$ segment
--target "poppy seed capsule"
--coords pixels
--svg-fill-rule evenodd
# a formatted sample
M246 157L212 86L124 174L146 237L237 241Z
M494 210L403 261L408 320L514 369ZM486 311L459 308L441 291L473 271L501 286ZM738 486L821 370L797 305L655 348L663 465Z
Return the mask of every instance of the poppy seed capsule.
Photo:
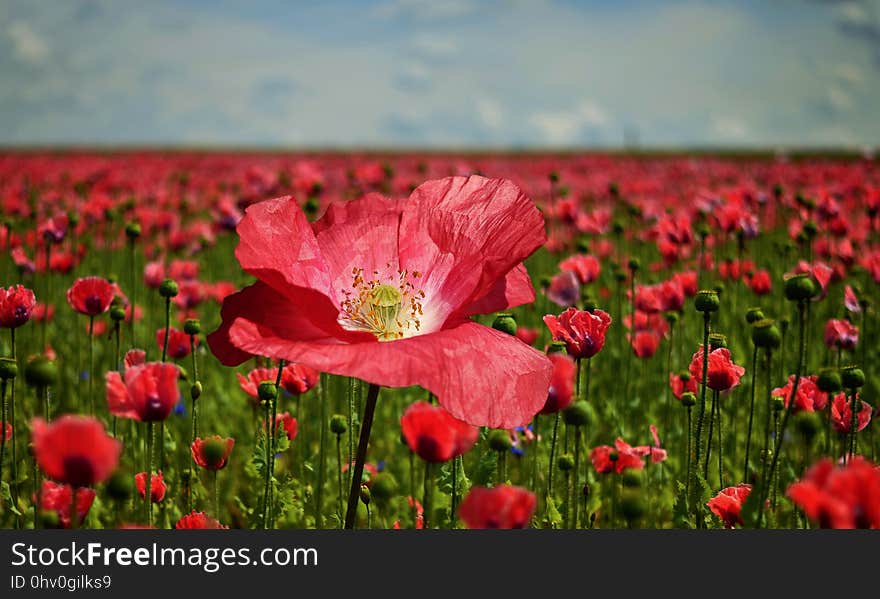
M329 425L332 433L336 435L341 435L347 433L347 423L346 419L343 415L335 414L331 416Z
M836 369L832 368L824 368L819 371L817 379L817 386L820 391L827 393L838 393L843 387L842 377L840 372Z
M808 239L814 238L818 232L818 226L813 220L807 220L803 225L803 232Z
M574 466L574 459L573 455L569 453L566 453L559 456L557 460L557 466L561 471L566 472L572 470Z
M179 291L179 286L174 280L170 279L164 279L160 285L159 290L160 295L165 298L172 298L178 295Z
M673 311L665 312L665 319L670 326L676 325L679 319L679 314Z
M491 449L498 452L502 452L510 450L512 445L509 433L505 430L501 429L494 429L488 433L488 443Z
M136 222L131 222L126 225L125 232L126 235L129 240L134 240L140 237L142 232L140 224Z
M806 300L812 298L816 291L816 286L808 274L798 274L785 279L784 289L785 297L791 301L797 301Z
M495 318L492 324L492 328L511 335L515 335L517 331L517 324L515 319L511 313L499 313Z
M640 268L640 262L637 258L633 258L629 260L628 265L629 270L634 271L638 271Z
M110 318L115 322L120 322L125 320L125 309L118 306L114 306L110 311Z
M579 253L585 253L583 254L589 253L589 242L584 238L579 238L576 244L576 248Z
M201 396L202 390L202 386L201 382L197 381L190 387L190 395L192 400L197 400Z
M199 335L201 331L201 327L199 319L186 319L184 326L184 332L188 335L192 336Z
M848 366L842 370L841 375L843 387L847 389L854 389L862 387L865 382L865 374L860 368L853 366Z
M752 328L751 335L753 343L757 347L768 349L777 349L781 344L782 338L780 330L772 319L765 319L754 322Z
M225 458L227 449L226 441L219 438L210 438L205 440L202 446L202 455L206 464L211 469L217 469L213 467L222 464Z
M274 400L277 396L277 389L273 381L264 381L259 384L258 389L258 398L264 401L269 401Z
M746 319L747 323L752 324L765 318L764 314L761 308L757 307L752 307L747 310L746 315Z
M584 400L578 400L566 409L563 412L563 419L567 425L578 427L588 425L591 417L589 404Z
M567 353L566 343L562 341L552 341L548 347L546 352L548 355L558 353Z
M9 380L13 379L17 376L18 370L15 360L8 358L0 358L0 379L5 380Z
M814 439L821 429L822 425L820 418L816 412L803 411L797 414L795 421L796 428L808 444Z
M682 405L689 408L694 406L696 403L696 397L694 393L690 392L684 392L681 397L681 401Z
M361 485L360 492L360 499L365 505L369 505L371 501L371 492L369 487L365 485Z
M779 412L785 409L785 401L783 397L779 396L772 398L771 403L771 407L774 412Z
M303 209L306 214L312 215L316 214L319 208L318 200L314 197L309 197L303 205Z
M29 362L25 367L24 375L25 381L29 386L39 388L54 385L58 379L58 370L54 362L43 356L37 356Z
M584 298L583 303L584 311L592 313L598 308L598 304L594 298L586 297L588 298Z
M396 494L398 485L396 480L393 475L387 472L381 472L373 477L370 488L371 496L380 502L389 500Z
M717 311L720 306L720 300L716 291L710 290L701 290L696 294L695 301L695 307L698 312L709 313Z
M709 346L712 351L722 348L728 348L727 339L725 335L717 333L713 333L709 335Z

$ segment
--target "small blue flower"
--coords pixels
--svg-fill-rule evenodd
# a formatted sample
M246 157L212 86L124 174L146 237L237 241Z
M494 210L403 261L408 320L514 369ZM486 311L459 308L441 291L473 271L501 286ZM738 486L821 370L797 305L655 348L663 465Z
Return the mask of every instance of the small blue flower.
M186 415L186 405L184 400L182 396L181 396L178 401L174 408L174 414L178 416L182 416Z

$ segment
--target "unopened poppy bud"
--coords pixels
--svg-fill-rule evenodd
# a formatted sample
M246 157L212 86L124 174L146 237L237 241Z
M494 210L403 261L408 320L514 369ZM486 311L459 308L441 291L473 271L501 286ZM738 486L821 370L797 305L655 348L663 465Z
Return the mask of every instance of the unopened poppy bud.
M124 308L117 306L110 309L110 318L115 322L120 322L124 320L126 316Z
M820 391L827 393L838 393L843 387L843 383L841 373L837 369L831 368L824 368L819 371L817 379L817 386Z
M38 388L47 387L55 384L58 379L58 370L54 362L43 356L36 356L25 366L24 377L27 385Z
M665 319L670 326L675 326L679 320L679 314L673 311L665 312Z
M389 500L394 497L397 491L398 484L394 476L388 472L382 472L375 475L372 479L370 488L371 496L375 498L379 503Z
M785 297L791 301L798 301L810 299L816 293L816 286L808 274L797 274L786 279L784 286Z
M856 389L862 387L865 383L865 375L863 370L854 366L850 366L843 368L841 375L843 387L847 389Z
M588 482L583 485L582 491L582 495L586 498L590 496L591 492L591 488Z
M630 523L638 520L644 515L645 509L645 504L640 493L631 491L622 494L620 506L621 512L626 520Z
M201 396L202 390L202 385L200 381L196 381L190 388L190 393L191 399L196 400Z
M704 223L700 223L696 226L695 231L698 237L705 239L710 234L710 230L708 226Z
M572 470L574 466L574 456L569 453L561 454L557 460L557 466L560 470L565 472Z
M192 468L187 468L180 473L181 483L183 486L187 486L194 478L194 473Z
M638 488L642 486L642 480L640 474L640 472L632 469L628 469L623 473L621 481L623 486L627 488Z
M695 301L695 307L698 312L709 313L717 311L720 306L720 300L716 291L708 290L701 290L696 294Z
M694 406L696 403L696 397L694 393L690 392L686 392L682 394L681 401L682 405L689 408Z
M808 240L814 238L818 232L818 227L816 223L812 220L807 220L803 225L802 230Z
M797 429L803 437L806 443L809 444L821 429L822 425L820 418L816 412L802 411L796 415L795 424Z
M512 445L509 433L505 430L501 429L494 429L488 433L488 444L491 449L498 452L503 452L511 449Z
M361 485L360 490L360 499L365 505L369 505L371 501L371 492L369 487L365 485Z
M179 286L174 280L170 279L164 279L160 285L159 290L160 295L165 298L172 298L178 295L179 291Z
M595 299L591 297L586 297L583 301L583 306L585 311L592 313L599 307Z
M140 224L136 222L129 222L126 226L125 231L126 237L130 240L134 240L138 239L141 235L142 230Z
M309 215L314 215L318 212L319 206L318 200L314 197L309 197L306 201L303 206L304 212Z
M779 412L785 409L785 401L783 397L779 396L772 398L771 403L771 407L774 412Z
M548 176L549 179L551 183L555 183L559 181L559 176L558 172L554 171L551 171Z
M719 282L715 284L713 288L716 293L719 297L724 293L725 289L725 288L724 284Z
M273 381L264 381L259 384L258 389L258 397L263 401L269 401L274 400L277 396L277 389Z
M640 268L640 261L636 258L631 258L628 263L628 267L630 271L638 271Z
M201 334L201 325L199 319L187 319L184 324L184 332L188 335L193 336Z
M499 313L495 318L492 324L492 328L511 335L515 335L517 330L517 324L515 319L511 313Z
M0 358L0 379L5 380L10 380L15 378L18 373L18 368L15 360L8 358Z
M331 432L336 435L341 435L347 433L347 421L344 415L337 414L333 414L330 419L330 424L329 424Z
M554 341L549 344L546 354L547 353L548 355L556 353L567 353L566 343L562 341Z
M763 319L753 323L751 334L752 340L755 346L767 349L776 349L781 345L782 337L780 330L772 319Z
M679 378L684 382L688 382L692 378L689 371L687 370L682 370L678 375Z
M126 474L120 471L115 471L107 481L106 490L111 499L120 502L128 500L133 493L133 479L130 474Z
M714 351L714 350L727 347L727 339L725 335L717 333L713 333L709 335L709 342L710 350Z
M578 427L588 425L591 418L590 405L584 400L578 400L566 409L563 412L563 419L567 425Z
M765 318L763 311L760 307L752 307L747 310L746 315L746 323L752 324Z
M68 211L68 222L70 226L74 227L79 224L80 220L79 212L74 211Z

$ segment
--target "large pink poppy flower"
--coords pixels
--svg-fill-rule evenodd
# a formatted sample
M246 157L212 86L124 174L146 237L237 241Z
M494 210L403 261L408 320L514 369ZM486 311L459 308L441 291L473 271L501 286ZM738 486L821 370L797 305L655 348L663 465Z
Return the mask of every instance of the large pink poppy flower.
M226 365L237 365L256 354L306 364L320 371L360 378L370 383L392 387L419 385L433 392L452 415L471 424L507 429L524 423L542 408L547 395L552 364L544 355L514 337L471 321L471 315L494 312L533 301L536 296L522 261L545 242L544 221L531 200L509 181L473 176L429 181L417 188L408 199L395 200L372 194L346 204L332 204L322 218L311 225L291 196L252 204L237 228L241 241L235 253L244 270L260 280L224 300L221 327L207 338L212 351Z

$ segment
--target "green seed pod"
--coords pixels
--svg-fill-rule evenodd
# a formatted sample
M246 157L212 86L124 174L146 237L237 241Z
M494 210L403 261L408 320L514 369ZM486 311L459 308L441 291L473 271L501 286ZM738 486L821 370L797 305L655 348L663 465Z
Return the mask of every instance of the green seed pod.
M30 361L25 367L24 377L27 385L38 388L46 387L54 385L58 379L58 369L54 362L43 356L37 356Z
M629 270L634 272L639 270L640 268L640 262L637 258L633 258L629 260L628 265Z
M331 416L329 426L332 433L336 435L341 435L346 433L348 428L347 425L347 420L345 416L339 414L335 414Z
M584 254L589 253L589 241L585 238L582 237L577 240L576 245L576 249L578 253Z
M671 327L676 325L680 318L678 312L671 311L664 314L665 319Z
M585 311L592 313L598 308L598 303L594 298L590 297L585 297L583 300L583 306Z
M276 399L278 392L278 390L273 381L263 381L258 386L258 397L263 401L270 401Z
M751 337L755 346L767 349L776 349L781 345L782 335L774 320L766 318L755 322L752 326Z
M591 409L586 400L577 400L562 412L563 419L567 425L578 427L589 425L591 418Z
M695 307L698 312L709 313L717 311L720 306L720 300L717 292L712 290L701 290L696 294L695 301Z
M108 480L105 488L111 499L121 502L126 500L133 495L134 483L132 476L121 471L117 470L111 476Z
M10 358L0 358L0 379L7 380L14 379L18 373L18 368L16 362Z
M201 327L200 320L196 319L187 319L184 324L184 332L188 335L193 336L201 334Z
M548 347L547 352L548 355L556 353L567 353L566 343L562 341L552 341Z
M190 395L192 400L198 400L200 397L203 389L201 381L197 381L190 387Z
M124 321L126 316L124 308L117 306L110 309L110 316L111 320L115 322L119 322Z
M765 318L763 311L760 307L752 307L747 310L746 315L746 323L752 324Z
M138 239L141 235L142 231L140 223L135 222L129 222L126 226L125 231L126 237L130 240L134 240Z
M820 391L827 393L836 393L843 389L843 382L841 372L834 368L824 368L819 371L817 379L817 385Z
M846 366L841 373L843 387L847 389L856 389L862 387L865 383L865 375L863 370L855 366Z
M785 409L785 401L783 397L773 397L771 401L771 406L772 410L776 412L780 412Z
M561 471L566 472L572 470L574 466L574 456L569 453L564 453L559 456L557 460L557 466Z
M791 301L796 301L807 300L813 297L816 292L816 285L808 274L798 274L790 277L785 280L784 289L785 297Z
M802 230L807 239L810 240L814 238L818 232L818 225L812 220L807 220L803 225Z
M696 403L696 397L694 393L690 392L685 392L682 394L681 401L682 405L686 407L693 407Z
M717 333L713 333L709 335L709 346L711 351L721 348L727 348L727 338L725 335Z
M160 284L159 291L160 295L165 298L172 298L178 295L179 291L179 286L174 280L170 279L166 279Z
M815 412L802 411L795 416L795 424L796 428L803 437L808 445L822 429L822 423L819 415Z
M495 318L492 324L492 328L511 335L515 335L517 330L517 324L515 319L511 313L499 313Z
M490 448L495 451L500 452L509 451L512 446L511 440L508 431L501 429L494 429L488 433L488 443Z
M369 505L371 501L371 494L370 487L362 484L360 490L360 499L365 505Z
M303 205L303 209L306 214L312 216L316 215L319 209L319 203L317 197L309 197Z
M370 488L371 492L371 496L375 498L377 502L382 502L387 501L394 497L397 492L398 484L394 476L388 472L380 472L373 477Z

